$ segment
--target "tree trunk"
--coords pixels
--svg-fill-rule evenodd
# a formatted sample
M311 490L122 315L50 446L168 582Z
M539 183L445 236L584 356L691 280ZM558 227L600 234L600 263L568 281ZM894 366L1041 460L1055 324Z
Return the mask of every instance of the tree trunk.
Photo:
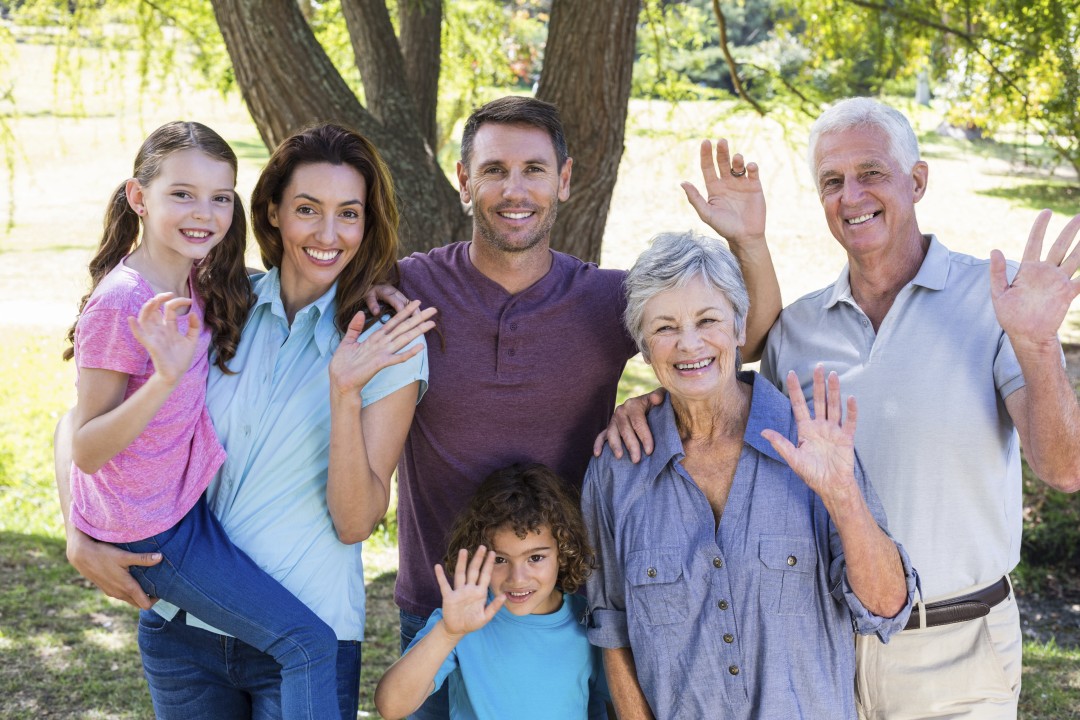
M211 0L244 99L263 140L271 148L302 127L315 122L332 121L354 128L375 143L392 171L402 216L401 233L402 254L420 251L469 237L472 225L462 209L456 190L452 187L418 133L415 114L404 88L404 72L395 79L360 66L365 80L381 86L377 117L364 109L338 73L306 23L295 0ZM368 0L348 0L351 30L380 23L379 11L389 21L385 4ZM400 68L402 60L391 32L388 36L367 34L353 45L366 56L385 60L378 45L393 41Z
M361 106L314 37L295 0L211 0L244 100L265 143L271 148L302 126L319 121L332 121L356 128L376 144L393 173L402 217L402 253L426 249L471 237L471 221L461 208L457 192L444 175L433 154L441 13L440 0L400 0L403 40L408 57L395 39L385 0L341 0L369 107ZM598 262L607 215L622 152L640 0L554 0L539 96L558 105L566 126L569 149L575 161L570 200L562 206L552 239L553 247Z
M437 109L441 54L442 0L399 0L399 38L405 65L406 80L417 111L417 122L421 135L434 152L438 146Z
M558 105L566 130L569 152L574 159L570 199L561 206L552 237L552 246L585 260L599 262L604 230L623 148L640 0L554 0L538 97Z

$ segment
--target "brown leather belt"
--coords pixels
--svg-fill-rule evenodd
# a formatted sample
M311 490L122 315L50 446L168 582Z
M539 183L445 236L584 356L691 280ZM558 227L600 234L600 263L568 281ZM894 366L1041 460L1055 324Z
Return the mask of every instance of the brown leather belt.
M925 605L925 627L932 627L971 620L988 615L991 608L999 604L1009 596L1011 588L1007 578L1003 577L1000 581L975 592ZM917 604L912 611L904 630L920 629L920 620Z

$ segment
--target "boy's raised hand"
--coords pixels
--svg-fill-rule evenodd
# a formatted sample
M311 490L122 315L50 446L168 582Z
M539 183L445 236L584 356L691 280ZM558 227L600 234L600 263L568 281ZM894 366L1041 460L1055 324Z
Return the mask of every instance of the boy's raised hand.
M443 623L447 634L459 636L480 629L492 619L505 602L505 596L500 594L487 604L488 589L497 553L480 545L470 561L466 548L459 550L454 576L454 587L451 586L441 565L434 567L442 596Z

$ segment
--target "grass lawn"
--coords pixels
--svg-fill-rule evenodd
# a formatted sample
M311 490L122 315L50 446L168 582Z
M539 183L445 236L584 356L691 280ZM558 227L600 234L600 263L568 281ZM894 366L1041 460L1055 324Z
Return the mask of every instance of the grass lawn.
M51 48L18 46L14 79L20 116L7 118L19 141L14 189L0 185L0 195L13 192L16 227L0 237L0 321L5 351L0 354L0 718L150 718L152 714L137 658L134 609L105 597L75 573L66 562L51 467L51 432L57 418L74 401L72 368L59 360L63 336L86 285L86 263L96 242L106 197L127 174L141 137L162 122L179 117L200 119L221 132L241 155L239 190L246 197L267 154L239 101L188 88L152 87L145 105L133 104L130 83L101 92L92 61L86 63L81 115L51 93ZM627 145L605 237L603 265L627 268L655 232L698 225L679 188L679 179L697 180L697 137L727 135L737 150L760 163L769 203L769 231L778 273L787 301L833 280L843 265L843 256L828 234L795 139L805 139L806 132L732 111L731 105L687 103L677 106L634 101L628 121ZM936 232L950 248L985 257L994 246L1018 259L1036 209L1048 204L1061 214L1080 212L1076 189L1059 178L1035 177L1016 170L1009 148L973 152L971 146L927 134L922 139L931 168L930 191L918 208L924 230ZM368 577L368 626L364 652L362 707L370 713L372 684L397 654L397 616L392 600L397 550L384 539L365 545L365 567ZM1080 718L1080 649L1030 644L1025 646L1023 718ZM654 385L650 370L635 360L624 377L623 394L638 394ZM939 118L932 110L913 110L919 130L930 130ZM1076 338L1078 323L1070 320L1067 332Z

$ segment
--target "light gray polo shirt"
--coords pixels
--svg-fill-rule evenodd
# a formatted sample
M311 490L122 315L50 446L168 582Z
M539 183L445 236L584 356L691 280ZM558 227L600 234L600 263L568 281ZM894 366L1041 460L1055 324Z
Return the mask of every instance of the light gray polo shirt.
M852 297L846 265L836 283L803 297L785 309L770 334L760 372L783 389L787 371L795 369L808 400L812 393L812 372L818 361L840 376L842 394L856 396L859 411L855 447L885 509L891 534L906 548L921 579L923 598L929 600L995 581L1019 562L1022 504L1019 439L1002 400L1025 384L1009 340L995 318L989 290L989 261L951 252L930 235L929 249L916 277L901 290L877 332Z

